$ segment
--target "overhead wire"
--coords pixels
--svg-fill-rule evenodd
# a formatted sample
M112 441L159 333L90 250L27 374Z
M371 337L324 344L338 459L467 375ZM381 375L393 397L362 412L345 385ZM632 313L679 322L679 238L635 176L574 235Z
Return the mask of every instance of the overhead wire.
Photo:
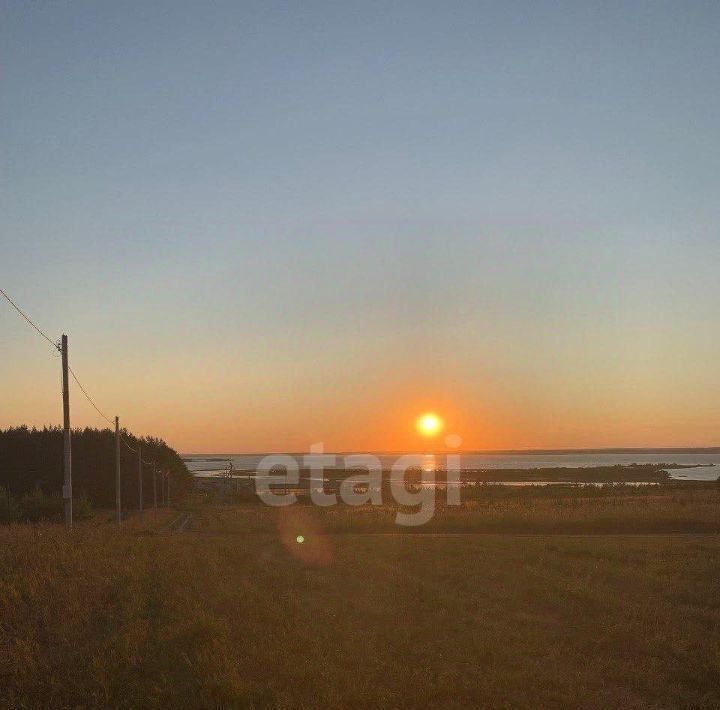
M54 341L19 307L8 295L4 290L0 288L0 293L20 315L37 333L53 346L56 350L60 350L60 346L58 342Z
M114 425L115 421L108 417L101 411L92 398L83 386L79 379L71 367L68 364L68 370L81 391L86 398L98 414L106 421L111 425Z
M0 293L14 309L35 331L58 351L62 350L60 344L54 341L23 311L10 297L4 290L0 288ZM100 417L111 425L115 425L115 421L109 417L100 409L86 389L72 368L68 364L68 370L75 382L78 386L82 393ZM133 453L137 453L139 450L131 446L124 434L120 431L120 438L127 448ZM147 465L151 465L156 462L148 462L141 459L143 464Z

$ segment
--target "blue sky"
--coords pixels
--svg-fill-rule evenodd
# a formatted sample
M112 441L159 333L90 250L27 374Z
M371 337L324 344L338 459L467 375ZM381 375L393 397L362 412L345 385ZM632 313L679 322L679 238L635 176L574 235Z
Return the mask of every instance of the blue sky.
M340 448L412 445L393 421L418 404L453 409L467 442L479 446L716 444L720 342L720 194L720 6L710 2L666 3L371 3L3 2L0 6L0 225L2 285L50 332L69 332L76 364L99 400L135 428L164 434L181 449L299 448L319 439ZM9 311L0 312L3 405L0 425L57 420L55 364ZM100 423L78 401L76 423Z

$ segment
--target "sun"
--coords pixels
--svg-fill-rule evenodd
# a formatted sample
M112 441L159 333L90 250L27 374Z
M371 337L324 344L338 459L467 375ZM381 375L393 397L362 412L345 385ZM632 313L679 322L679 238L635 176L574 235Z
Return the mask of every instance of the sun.
M433 437L438 435L443 429L443 423L441 418L434 413L429 412L420 416L416 421L416 428L420 434L426 437Z

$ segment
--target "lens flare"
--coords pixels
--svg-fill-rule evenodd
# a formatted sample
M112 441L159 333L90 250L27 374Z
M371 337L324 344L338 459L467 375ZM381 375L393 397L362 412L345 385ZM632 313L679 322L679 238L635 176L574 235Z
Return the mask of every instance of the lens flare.
M287 550L292 556L310 567L320 567L332 564L334 557L332 539L324 532L324 519L313 506L296 504L277 508L277 523L279 539Z

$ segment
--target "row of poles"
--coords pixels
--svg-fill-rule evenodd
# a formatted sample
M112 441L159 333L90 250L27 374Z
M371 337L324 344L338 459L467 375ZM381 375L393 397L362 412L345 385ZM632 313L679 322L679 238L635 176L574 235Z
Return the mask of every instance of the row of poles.
M68 345L67 335L62 334L60 346L62 370L63 420L64 442L63 471L64 475L63 490L65 526L68 530L72 528L73 522L72 499L72 464L70 418L69 384ZM143 462L140 442L138 440L137 449L138 473L138 515L142 517L144 508L143 501L143 465L152 465L153 479L153 504L156 509L158 505L157 488L157 467L155 461L149 462ZM118 525L122 524L121 470L120 457L120 438L119 417L115 416L116 509ZM168 471L161 471L161 502L166 505L170 505L170 477Z
M157 466L154 460L148 463L143 461L140 442L137 446L138 474L138 515L142 518L144 506L143 489L143 464L152 465L153 495L153 507L158 508ZM119 417L115 416L115 443L116 465L116 503L117 523L121 525L122 519L121 478L120 453L120 440ZM169 472L160 470L160 496L162 505L169 505L170 499L170 479Z

